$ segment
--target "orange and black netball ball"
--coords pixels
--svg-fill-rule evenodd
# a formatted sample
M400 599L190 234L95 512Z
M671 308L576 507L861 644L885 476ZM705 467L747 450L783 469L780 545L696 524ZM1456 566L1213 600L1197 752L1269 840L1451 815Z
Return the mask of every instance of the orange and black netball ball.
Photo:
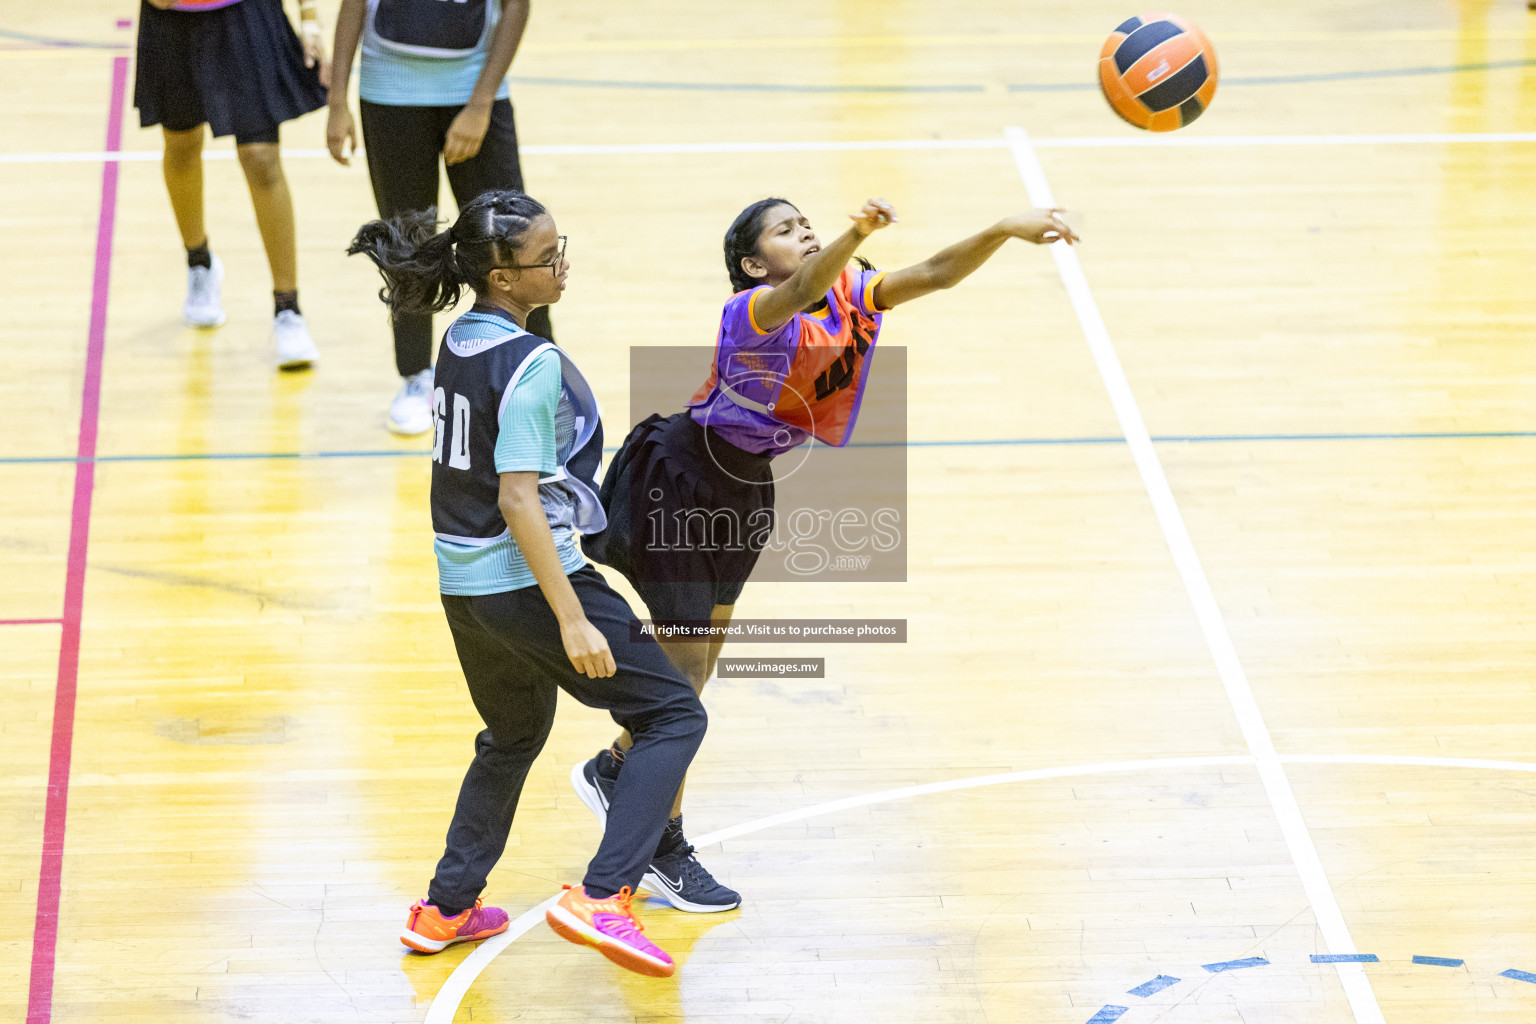
M1158 132L1172 131L1191 123L1209 107L1217 87L1218 71L1215 50L1200 28L1186 18L1170 14L1150 14L1128 19L1118 26L1104 43L1099 63L1100 87L1108 103L1123 120L1138 128Z

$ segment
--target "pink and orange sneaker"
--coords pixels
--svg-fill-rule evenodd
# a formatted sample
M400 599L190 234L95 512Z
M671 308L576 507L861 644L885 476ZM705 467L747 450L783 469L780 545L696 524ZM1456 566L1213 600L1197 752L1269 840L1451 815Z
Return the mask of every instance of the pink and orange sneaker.
M565 886L566 891L557 903L546 912L546 921L556 933L574 943L592 946L609 959L620 966L640 974L655 977L671 977L675 970L675 963L669 955L642 935L643 926L634 916L631 908L632 892L627 886L614 896L601 899L587 897L583 886Z
M452 917L446 917L434 906L418 900L410 909L407 924L400 934L400 941L406 946L420 953L436 953L455 943L485 939L505 931L509 925L508 915L498 907L482 907L483 900L477 899L474 907Z

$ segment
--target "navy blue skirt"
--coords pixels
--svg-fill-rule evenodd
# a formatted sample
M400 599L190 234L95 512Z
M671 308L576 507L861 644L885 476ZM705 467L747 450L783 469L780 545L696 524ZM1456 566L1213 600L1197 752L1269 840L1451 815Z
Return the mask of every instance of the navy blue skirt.
M759 557L765 533L751 543L752 534L772 527L775 491L770 457L741 451L694 421L686 410L668 417L651 415L630 432L605 474L598 496L608 516L605 531L582 537L585 555L624 574L644 602L654 622L709 622L714 606L735 604ZM709 516L718 511L728 518L718 522Z
M278 125L324 106L328 97L315 68L306 68L300 42L278 0L243 0L233 5L209 11L168 11L141 1L137 45L137 73L134 95L142 126L160 125L171 131L186 131L207 122L214 136L235 135L237 142L276 142Z

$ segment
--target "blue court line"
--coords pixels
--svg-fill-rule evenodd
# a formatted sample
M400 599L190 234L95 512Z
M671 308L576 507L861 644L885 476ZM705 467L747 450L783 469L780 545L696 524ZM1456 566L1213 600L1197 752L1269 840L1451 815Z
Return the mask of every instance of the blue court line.
M1466 962L1462 959L1415 955L1412 959L1413 964L1449 967L1462 967Z
M1212 973L1220 973L1229 971L1271 965L1267 959L1260 957L1251 957L1237 960L1202 965L1205 970Z
M513 84L597 89L660 90L706 92L750 92L802 94L976 94L986 91L982 84L938 84L922 85L900 84L824 85L798 83L708 82L573 78L511 75L510 80ZM1279 85L1428 76L1519 68L1536 66L1536 59L1511 59L1482 62L1268 76L1230 76L1221 79L1221 86ZM1015 83L1006 85L1008 93L1097 91L1101 86L1091 78L1077 81L1045 83Z
M619 90L715 92L745 92L795 94L981 94L987 87L982 84L852 84L824 85L801 83L717 82L576 78L511 75L509 80L517 85ZM1280 85L1441 75L1536 66L1536 59L1511 59L1468 63L1266 76L1230 76L1221 79L1221 86ZM41 47L117 51L130 49L129 45L58 38L0 28L0 38L11 39ZM1098 82L1086 79L1067 82L1007 84L1009 93L1098 91Z
M1536 59L1511 59L1503 60L1444 65L1409 67L1386 69L1316 73L1276 76L1230 77L1221 80L1220 85L1258 85L1289 84L1439 75L1536 66Z
M1536 59L1512 59L1506 60L1444 65L1423 66L1270 76L1229 76L1220 78L1219 88L1233 86L1302 84L1354 80L1429 76L1527 67L1536 65ZM1007 91L1011 93L1080 91L1098 91L1099 85L1094 81L1064 83L1028 83L1007 85Z
M1099 1010L1086 1024L1112 1024L1128 1011L1129 1007L1106 1005Z
M1156 443L1209 443L1489 439L1536 438L1536 431L1469 431L1453 432L1185 435L1158 435L1151 438ZM346 458L411 457L429 454L426 449L387 449L383 450L325 450L314 452L235 452L179 454L137 454L97 456L93 461L99 464L109 463L248 460L305 460ZM913 448L1019 446L1069 446L1123 444L1125 438L1116 436L1084 436L1086 437L973 439L894 442L852 442L850 448L906 447ZM75 456L20 456L0 457L0 465L39 464L71 464L77 461ZM609 447L604 451L611 454L618 449Z
M1142 998L1146 998L1178 983L1181 979L1161 974L1151 980L1131 989L1126 993Z
M410 456L425 456L431 453L425 449L393 449L389 450L344 450L309 452L268 452L121 455L97 456L91 461L97 464L114 463L277 460L300 460ZM40 457L0 457L0 464L66 464L81 461L71 456L44 456Z
M902 84L824 85L790 83L646 81L642 80L565 78L511 75L508 79L514 84L600 89L696 91L713 92L753 92L809 94L977 94L985 92L985 86L980 84L945 84L923 85Z
M1346 954L1312 954L1309 959L1313 963L1375 963L1380 962L1377 954L1344 953Z
M1536 984L1536 974L1514 969L1510 969L1500 973L1500 976L1529 983Z
M130 48L127 44L105 43L72 40L45 36L11 30L0 29L0 38L32 43L42 47L53 48L69 48L111 50L126 50Z

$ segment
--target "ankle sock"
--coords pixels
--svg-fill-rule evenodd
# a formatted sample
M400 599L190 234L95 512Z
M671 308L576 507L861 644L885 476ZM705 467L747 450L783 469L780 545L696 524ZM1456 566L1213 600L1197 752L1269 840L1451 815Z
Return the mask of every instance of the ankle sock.
M207 269L211 268L212 262L212 257L206 237L203 242L195 247L187 249L187 263L189 267L199 267Z
M606 899L615 895L617 891L589 885L585 885L584 890L588 898L595 899Z
M435 905L440 915L445 918L451 918L463 913L466 908L454 908L441 905Z
M273 294L274 300L274 316L286 311L290 311L296 314L300 314L297 290L287 291L280 291L274 290Z

